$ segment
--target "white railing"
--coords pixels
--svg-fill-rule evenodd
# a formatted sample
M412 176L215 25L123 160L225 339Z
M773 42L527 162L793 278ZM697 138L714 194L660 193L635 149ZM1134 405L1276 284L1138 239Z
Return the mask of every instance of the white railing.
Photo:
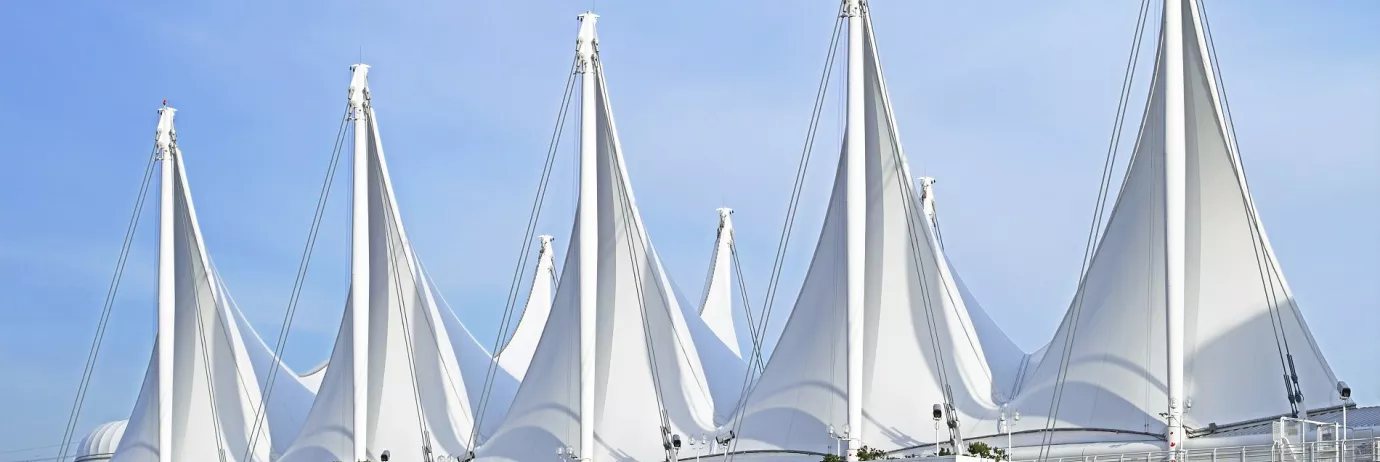
M1338 441L1320 441L1295 444L1278 444L1204 449L1192 449L1180 452L1178 462L1380 462L1380 438L1353 439ZM1074 457L1049 458L1038 462L1162 462L1172 460L1171 453L1163 451ZM1033 460L1020 461L1016 462L1037 462Z

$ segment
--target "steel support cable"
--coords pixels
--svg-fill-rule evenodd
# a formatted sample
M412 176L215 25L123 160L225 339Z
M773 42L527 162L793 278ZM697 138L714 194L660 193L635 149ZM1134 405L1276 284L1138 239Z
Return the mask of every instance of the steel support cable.
M636 228L640 228L640 223L634 223L635 212L632 208L630 201L625 198L619 205L624 215L623 226L624 232L628 237L625 248L628 252L629 262L632 268L633 282L642 324L644 346L653 384L654 394L657 402L658 420L666 424L664 432L670 431L661 381L655 345L651 331L651 327L646 302L642 276L642 267L637 260L639 256L635 244L642 244L643 256L648 256L645 240L640 239L641 234ZM620 189L627 184L616 159L608 159L616 173L614 180L618 183L612 187ZM680 341L678 337L675 340L679 346ZM672 335L677 335L673 328Z
M221 422L215 382L210 353L210 343L206 338L206 328L204 324L200 293L194 293L192 297L196 331L199 343L204 375L207 382L207 396L210 409L212 424L212 429L216 443L218 457L223 458L226 454L224 443L224 430ZM183 242L189 248L184 262L190 267L193 267L194 252L197 247L188 233L181 233ZM187 228L191 229L190 216L186 216L182 221ZM210 274L203 266L203 271L206 275L209 291ZM252 453L251 449L247 446L246 453ZM170 150L177 151L176 144ZM193 280L194 292L197 281ZM167 353L159 351L159 355ZM236 376L238 371L236 366Z
M396 214L396 205L392 201L381 174L375 183L380 190L380 195L384 197L385 216L384 214L388 262L391 279L398 305L397 312L402 329L404 348L407 359L413 402L419 429L419 436L423 442L423 452L429 452L431 443L427 429L425 415L416 368L416 355L414 351L414 338L410 329L408 304L397 262L398 252L407 259L407 251L401 237L401 230L394 226L399 220ZM417 285L418 279L415 274L409 274L414 284L412 296L420 296ZM454 384L450 383L453 394L459 395L454 389ZM439 343L437 345L438 361L440 358ZM443 381L449 382L442 373ZM442 371L446 365L441 361ZM429 456L422 459L429 460Z
M1248 180L1235 134L1234 124L1226 92L1226 87L1217 53L1205 4L1199 4L1198 10L1202 20L1207 48L1209 53L1208 60L1215 76L1216 88L1224 120L1219 121L1224 130L1223 136L1228 148L1228 153L1234 173L1240 179L1242 204L1246 209L1247 223L1256 255L1257 265L1272 321L1272 329L1277 321L1276 343L1277 350L1283 347L1281 365L1285 373L1292 381L1289 399L1294 416L1300 415L1298 406L1302 404L1302 392L1293 362L1282 312L1278 313L1280 306L1277 289L1283 289L1283 278L1266 244L1262 225L1258 220L1258 212L1248 193ZM1293 297L1286 297L1286 301L1293 311L1298 314L1298 308ZM1277 280L1280 287L1274 287ZM1290 383L1286 379L1286 389Z
M1069 323L1069 331L1063 344L1049 409L1046 415L1045 430L1042 434L1039 459L1046 458L1053 440L1052 434L1057 422L1070 361L1081 315L1084 299L1081 293L1086 282L1097 244L1111 186L1112 172L1116 161L1119 143L1123 132L1136 71L1136 64L1141 48L1149 14L1150 0L1141 0L1135 31L1125 67L1112 133L1109 140L1093 215L1090 225L1080 268L1080 280L1077 287L1076 298L1066 319ZM1150 112L1148 104L1142 118L1142 127Z
M414 410L417 414L419 434L423 441L424 459L428 461L432 450L430 434L427 428L425 410L420 391L420 385L416 370L416 358L414 338L409 317L416 312L408 309L408 295L402 284L402 275L396 257L401 256L405 259L409 277L413 283L412 296L420 298L430 295L421 291L421 286L427 284L425 271L419 268L421 262L413 258L408 250L408 245L403 240L403 230L396 225L401 222L396 204L381 173L375 183L382 193L383 201L388 263L392 282L398 305L398 313L403 335L405 353L408 360L409 371L414 403ZM444 371L447 367L439 343L435 343L437 364L442 368L442 381L457 399L462 398L454 382ZM435 339L439 335L428 311L421 314ZM368 115L372 127L372 109ZM380 169L383 164L380 158ZM370 140L374 140L371 133Z
M246 383L237 357L234 353L234 345L221 304L223 299L217 295L224 295L227 302L229 298L214 266L208 259L204 259L201 266L207 290L210 291L215 320L219 322L220 331L224 338L228 351L232 352L230 360L232 374L240 390L249 389L250 384ZM218 455L222 457L227 453L224 447L224 430L219 417L219 409L210 354L212 342L207 342L206 337L201 300L199 294L192 298L196 315L198 336L202 350L202 359L206 366L205 374L207 381L214 427L217 438ZM183 234L183 240L189 250L186 261L191 268L195 258L205 257L204 249L193 227L190 203L189 212L182 220L189 232ZM178 179L186 172L182 171L181 153L174 140L172 148L177 154L175 158L179 172ZM254 441L247 441L246 454L251 454ZM249 460L248 456L243 460Z
M917 223L917 212L923 214L915 209L914 193L910 181L904 180L896 182L902 191L904 216L907 223L907 233L911 262L918 271L918 283L932 350L937 364L936 372L940 380L941 391L946 412L953 413L956 409L952 396L945 351L940 336L940 330L931 298L932 294L928 283L929 275L923 264L923 258L920 254L922 246L926 244L918 234L913 224ZM893 141L892 146L896 164L895 169L898 175L904 177L900 162L899 146ZM951 427L951 433L957 429ZM895 133L891 134L895 141ZM956 419L956 415L949 418ZM940 263L935 259L936 264Z
M932 294L928 283L929 275L925 268L921 250L929 241L918 234L914 224L923 222L923 212L916 209L915 195L911 181L905 177L905 172L902 168L903 162L897 134L892 130L893 122L888 111L885 116L886 130L890 134L894 171L900 179L897 183L902 195L903 205L903 214L907 224L906 228L911 262L918 271L917 277L922 305L925 311L925 319L935 360L938 364L935 372L940 380L941 394L947 413L951 414L957 410L953 401L945 351L940 335L940 329L931 298ZM957 416L950 415L950 422L956 422ZM950 432L952 436L959 429L951 427ZM935 264L942 264L936 257ZM870 18L866 27L870 26Z
M925 267L921 250L928 241L918 234L913 224L920 222L917 216L923 213L915 210L914 194L909 181L897 181L902 192L904 216L908 225L907 232L909 242L911 262L918 271L917 280L929 330L932 350L938 363L938 373L942 386L946 391L950 385L945 351L940 336L939 323L933 306L931 289L927 283L929 275ZM893 150L897 163L895 169L899 176L903 173L900 166L899 150ZM946 395L944 403L952 408L951 398ZM938 259L934 259L936 264L941 264ZM893 148L898 147L893 142ZM950 293L950 300L954 299Z
M792 234L801 196L826 98L843 26L843 5L840 1L838 18L835 23L815 97L802 150L780 237L761 310L763 314L758 324L749 328L755 331L755 337L763 339L768 328L776 293L784 267L786 252ZM732 430L736 436L741 436L742 422L747 409L746 400L755 386L753 379L754 360L758 370L764 370L766 363L762 362L761 349L765 344L754 345L755 350L750 358L739 402L739 408L732 425ZM735 436L726 450L726 462L731 462L736 455L739 438Z
M623 225L625 234L628 238L626 245L633 276L633 285L637 299L643 328L643 338L653 383L653 387L658 409L658 420L664 423L664 435L668 437L671 430L665 400L659 365L649 319L643 277L643 267L638 260L640 247L642 257L648 259L652 257L651 250L631 199L631 191L626 190L630 184L622 168L621 153L611 149L607 160L614 171L612 190L624 190L624 199L618 205L624 215ZM684 355L688 355L684 348L684 342L672 325L672 333L673 340ZM596 83L600 88L604 88L602 63L596 62L597 75L599 79ZM611 127L605 126L602 133L611 140L616 139ZM659 290L664 307L671 307L664 290ZM604 107L609 107L607 92L602 92ZM707 390L707 386L696 377L697 385ZM654 272L659 276L659 268L648 268Z
M936 316L932 298L936 295L947 297L957 314L957 301L962 299L954 294L953 286L942 280L943 292L938 294L933 293L927 282L931 278L925 268L922 250L931 245L931 240L919 233L915 224L923 226L926 222L910 179L906 178L905 161L896 131L893 117L888 105L885 114L886 129L890 135L894 173L902 180L897 182L902 196L904 216L907 224L907 236L909 240L911 263L920 271L917 275L922 303L925 310L927 327L929 331L932 351L938 366L936 372L940 379L941 393L949 417L951 441L961 441L961 429L955 425L958 421L957 410L951 384L941 332L940 320ZM978 344L971 331L964 325L964 335L969 346L975 354L979 354ZM938 226L936 213L934 227L936 244L941 248L932 250L942 251L943 241ZM884 104L890 104L886 94L885 82L879 76L877 80L884 99ZM931 260L937 265L947 265L947 261L942 261L931 251ZM990 378L992 374L987 365L982 363L983 370ZM866 27L871 28L870 16L865 16ZM879 62L877 72L881 73ZM877 44L873 43L874 51Z
M6 449L0 450L0 456L7 454L11 454L16 453L34 451L44 449L56 448L62 445L60 444L51 444L47 445L30 447L11 449Z
M975 337L975 327L970 330L971 318L970 323L962 325L965 338L971 350L975 355L982 356L980 340ZM943 281L944 295L954 304L950 308L957 314L961 314L956 303L963 302L966 309L966 303L963 299L961 292L955 295L955 288L946 281ZM939 217L936 206L933 216L934 221L932 227L935 231L935 241L940 252L944 252L944 242L939 223ZM985 361L979 364L989 378L989 382L995 390L997 385L992 371ZM935 256L936 265L948 265L947 255L943 261ZM909 179L906 180L909 192L907 197L913 197L913 185L909 185ZM922 210L919 215L924 215Z
M146 201L158 155L156 149L150 154L132 212L126 227L126 231L111 280L109 284L97 326L74 400L61 442L55 446L59 447L58 461L66 458L71 448L81 410L93 376L94 370L113 308L114 300L119 288L127 261L132 249L133 240L137 230L140 215Z
M633 223L631 206L628 200L623 200L621 206L625 214L624 231L629 237L626 247L629 255L629 263L633 269L633 284L640 312L643 334L644 346L652 379L654 394L657 402L658 420L667 423L666 409L655 345L651 331L651 326L648 316L642 277L642 268L637 261L638 254L634 246L633 228L639 225ZM616 180L623 184L621 176ZM667 427L664 431L669 432L671 428ZM675 342L680 343L678 337Z
M301 296L305 280L320 230L343 148L345 131L350 115L347 103L346 113L342 116L335 139L315 208L313 219L309 227L308 237L299 260L299 264L278 336L273 349L273 355L275 359L281 360ZM266 421L267 408L280 372L285 367L273 367L265 379L265 388L254 416L252 429L248 438L250 448L254 447ZM244 460L248 460L249 452L246 451Z
M731 241L729 247L735 274L737 278L740 298L749 328L749 332L753 347L751 354L756 363L755 370L760 373L765 363L761 353L764 348L764 341L755 328L756 322L753 317L748 292L743 275L738 253L736 249L736 241ZM766 313L759 313L758 318L764 317Z
M573 58L555 123L548 145L547 154L524 233L504 310L492 350L494 360L490 362L486 375L476 416L475 429L471 434L468 447L472 448L476 445L480 427L485 417L490 400L491 390L499 369L498 361L505 349L504 340L513 321L521 285L521 277L526 271L531 242L540 218L564 127L568 110L573 98L574 85L578 60Z
M905 161L899 141L899 134L895 130L896 123L890 110L890 103L885 83L881 76L880 63L877 63L878 81L887 108L885 112L886 130L890 134L894 171L901 180L897 182L903 198L903 210L907 225L907 234L910 239L912 263L920 270L918 281L920 285L935 354L939 362L941 383L946 393L946 404L953 406L947 367L944 359L946 355L939 337L938 325L934 315L929 286L924 282L930 279L925 269L920 251L931 242L916 232L915 223L925 224L924 215L921 205L917 203L913 184L910 178L906 178ZM978 342L964 325L964 333L969 346L978 355ZM955 296L953 289L948 283L942 282L944 294L952 302L960 300L962 296ZM938 226L937 211L934 216L935 222L933 227L941 252L943 244L942 235ZM931 256L936 265L947 265L947 261L941 261L933 252ZM992 373L984 362L981 366L990 378ZM867 14L865 27L871 29L871 17ZM877 47L873 42L874 53Z
M945 243L940 222L940 218L937 212L937 206L931 206L936 209L933 216L934 226L936 237L940 247L940 250L946 252ZM906 182L913 181L909 178L905 178Z

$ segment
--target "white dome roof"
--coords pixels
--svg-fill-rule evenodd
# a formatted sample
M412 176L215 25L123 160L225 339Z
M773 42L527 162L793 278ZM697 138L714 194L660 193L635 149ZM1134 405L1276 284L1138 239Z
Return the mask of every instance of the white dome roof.
M75 462L102 460L108 460L115 451L127 426L128 420L109 422L96 427L92 432L81 441L77 448Z

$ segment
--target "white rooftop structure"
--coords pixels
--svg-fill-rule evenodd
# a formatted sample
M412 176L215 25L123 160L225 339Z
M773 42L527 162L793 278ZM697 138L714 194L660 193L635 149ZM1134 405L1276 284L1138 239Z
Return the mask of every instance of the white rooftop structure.
M119 444L127 425L128 420L120 420L99 425L78 444L74 454L74 462L93 462L110 460Z
M527 461L548 459L558 450L591 461L662 460L669 457L662 444L671 436L712 431L714 404L701 364L699 344L693 341L684 311L646 235L628 179L595 44L594 14L583 14L577 50L581 76L581 155L579 212L550 315L521 386L504 423L478 450L481 461Z
M850 27L849 103L861 105L849 118L848 139L864 141L857 147L844 143L824 224L803 285L776 349L750 395L734 428L737 435L736 451L774 454L783 460L802 459L801 454L818 454L838 443L829 431L852 438L851 447L863 445L893 451L932 442L936 433L930 410L937 403L947 403L956 411L961 433L976 433L983 421L996 419L1000 411L994 397L999 389L978 333L919 197L908 177L907 159L896 130L867 9L851 1L843 8ZM850 257L849 211L860 212L863 231L858 237L859 260ZM848 287L860 288L862 324L850 321ZM847 284L848 268L856 262L861 270L861 284ZM856 206L848 197L850 183L863 186ZM860 415L849 409L851 402L860 407Z
M1183 334L1182 362L1183 395L1178 402L1186 427L1197 428L1295 412L1290 397L1307 398L1295 404L1299 412L1341 404L1333 390L1337 381L1312 336L1281 272L1249 193L1236 145L1220 104L1220 88L1210 64L1197 0L1170 0L1166 5L1182 12L1179 35L1162 30L1153 83L1130 167L1089 267L1070 308L1038 367L1028 368L1014 406L1031 416L1049 417L1054 430L1080 430L1078 439L1107 438L1087 431L1161 437L1167 428L1161 414L1169 407L1166 323L1170 277L1166 269L1167 257L1182 258ZM1181 209L1168 209L1174 187L1165 187L1172 152L1181 157ZM1169 247L1166 218L1181 212L1182 242L1177 249ZM1181 54L1167 51L1175 43L1182 47Z
M422 459L427 452L437 455L465 454L469 451L474 420L469 396L452 340L462 333L452 333L404 231L382 147L378 122L368 94L367 65L355 65L349 93L355 141L354 159L351 295L324 378L301 433L280 460L287 462L321 462L335 460L378 460L385 450L400 460Z
M268 461L272 441L256 422L262 396L257 375L250 358L249 344L242 332L241 322L205 250L173 122L174 109L165 106L161 109L156 143L161 162L159 257L158 339L136 404L112 461L226 460L231 461Z

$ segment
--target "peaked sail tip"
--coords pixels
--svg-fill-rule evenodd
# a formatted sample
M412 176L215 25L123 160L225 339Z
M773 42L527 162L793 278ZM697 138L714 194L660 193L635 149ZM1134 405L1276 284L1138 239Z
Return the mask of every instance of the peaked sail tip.
M352 91L358 88L362 88L367 85L367 78L368 72L371 66L363 63L357 63L350 66L352 73L351 83L349 88Z
M162 105L158 110L159 118L156 129L156 137L155 141L158 149L161 151L168 151L174 142L174 128L173 121L176 109L168 106L165 99Z
M599 15L591 11L587 11L578 15L578 20L582 23L578 35L579 48L582 55L588 54L592 55L594 50L585 46L596 42L595 28Z

